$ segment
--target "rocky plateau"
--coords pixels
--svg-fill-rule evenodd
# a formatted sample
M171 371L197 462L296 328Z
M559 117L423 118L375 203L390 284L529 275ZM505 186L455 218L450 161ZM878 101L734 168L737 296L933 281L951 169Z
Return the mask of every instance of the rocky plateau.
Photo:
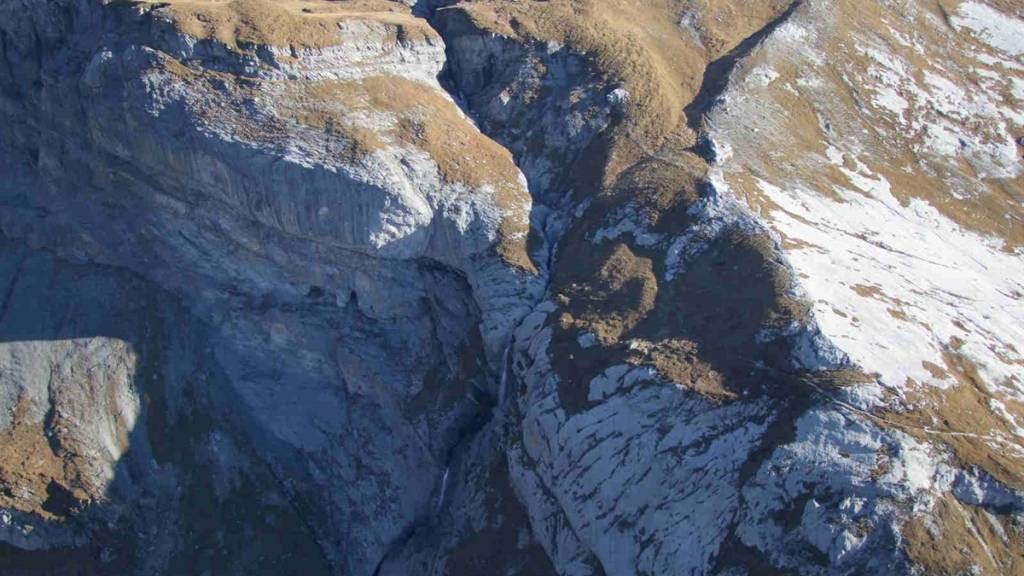
M1024 575L1024 3L1004 0L0 0L0 575L183 575L492 576Z

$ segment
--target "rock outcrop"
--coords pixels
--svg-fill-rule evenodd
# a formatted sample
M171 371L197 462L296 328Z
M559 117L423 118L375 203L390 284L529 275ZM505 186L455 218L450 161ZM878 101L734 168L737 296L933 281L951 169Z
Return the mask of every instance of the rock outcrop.
M609 574L1012 574L1024 571L1024 373L1022 104L1024 11L1008 2L658 0L442 1L324 0L0 1L0 567L5 574Z

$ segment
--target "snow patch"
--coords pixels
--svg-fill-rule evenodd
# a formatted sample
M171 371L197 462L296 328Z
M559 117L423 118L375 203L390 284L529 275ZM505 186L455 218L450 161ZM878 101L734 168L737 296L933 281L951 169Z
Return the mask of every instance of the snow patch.
M814 307L814 315L825 336L867 372L876 372L887 387L898 389L911 380L945 388L955 382L939 370L952 342L962 342L960 351L974 360L990 387L1000 387L1015 397L1023 397L1024 367L1017 347L1024 339L1024 258L1003 251L1001 241L965 231L924 201L915 199L905 206L893 195L889 182L860 163L856 171L840 167L856 189L835 188L839 201L809 190L782 188L761 180L758 187L778 206L771 213L772 223L780 232L801 245L787 251L788 260L802 279L802 285ZM830 156L837 165L842 154L830 151Z
M967 2L962 4L951 19L956 28L969 28L977 37L990 46L1009 55L1017 57L1024 55L1024 21L1001 12L984 4L976 2Z

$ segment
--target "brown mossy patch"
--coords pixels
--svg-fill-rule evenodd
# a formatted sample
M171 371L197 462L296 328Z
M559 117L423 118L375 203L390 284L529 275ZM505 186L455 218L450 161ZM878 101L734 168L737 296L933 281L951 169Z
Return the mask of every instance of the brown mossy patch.
M97 364L90 354L91 344L73 341L61 344L51 361L50 382L32 383L49 387L45 405L23 393L14 408L10 427L0 432L0 506L34 514L46 520L61 520L72 516L87 506L102 502L107 498L105 480L115 461L129 449L129 423L122 411L127 408L117 397L122 380L134 377L136 354L127 342L111 340L106 343L115 349L103 364ZM86 437L87 433L111 434L109 438Z
M699 191L707 175L707 167L704 161L691 152L678 151L667 159L647 158L639 161L621 172L609 194L598 200L599 206L588 215L596 220L611 212L611 206L625 204L634 210L639 218L647 223L651 232L669 234L677 232L693 222L687 212L699 198Z
M570 410L579 409L586 405L590 379L624 356L623 335L634 327L653 309L657 295L658 285L652 260L637 255L625 243L607 243L595 246L583 238L581 246L562 242L565 247L573 246L571 253L561 255L556 265L555 275L559 283L555 289L563 309L555 323L551 346L553 365L563 384L559 391L563 404ZM590 332L597 338L599 345L589 349L582 349L576 338L583 332Z
M957 501L952 495L947 494L940 498L929 516L912 518L902 526L901 535L910 559L928 574L936 576L959 576L965 574L975 574L981 576L1024 576L1024 527L1020 523L1020 519L1004 514L995 513Z
M43 420L33 420L29 415L31 400L23 396L16 405L13 416L12 426L0 433L0 506L39 515L47 521L66 517L75 509L83 507L99 494L92 493L83 483L83 478L72 457L63 450L53 431L49 430Z
M727 175L731 190L735 192L738 198L742 199L754 214L764 218L770 217L771 213L783 209L766 194L758 184L757 178L747 171Z
M340 44L345 41L338 24L344 20L364 20L382 23L391 29L392 38L414 41L436 38L435 34L424 21L413 17L408 7L400 3L383 0L350 0L343 2L316 0L146 0L143 4L154 4L169 17L182 32L199 39L215 39L234 49L265 45L302 48L321 48Z
M663 282L656 307L659 312L648 317L629 336L642 334L645 339L658 343L681 338L697 343L700 357L721 375L721 384L731 395L739 394L767 380L757 366L784 371L789 371L790 353L785 345L758 342L757 334L766 329L778 329L805 318L806 306L790 297L791 280L786 270L774 261L770 238L736 231L714 240L703 253L687 264L684 271L670 282ZM655 361L654 365L674 380L679 376L669 365Z
M911 304L899 298L893 297L886 294L881 286L875 285L858 284L848 287L860 297L877 300L891 305L887 310L890 316L898 320L909 321L909 317L904 310L912 305Z
M590 279L582 275L563 292L573 303L573 313L564 315L561 324L566 327L574 327L594 333L602 344L609 345L618 341L653 309L658 289L651 259L637 256L625 243L616 243L604 250L598 249L593 250L593 259L598 260L595 264L596 276ZM577 271L593 269L584 263Z
M709 398L720 401L734 400L738 398L737 393L728 386L722 373L713 369L707 359L701 357L699 346L693 341L680 338L668 338L655 342L634 341L624 359L632 365L653 365L663 377L670 380L675 384Z
M591 239L597 229L610 225L618 210L627 206L635 220L643 220L652 232L676 234L694 223L688 211L700 198L707 174L707 163L689 151L672 150L670 143L652 152L634 143L632 147L614 145L606 149L605 171L598 194L582 218L576 221L563 240L554 271L553 291L561 304L552 339L552 362L561 380L560 397L569 412L586 408L590 379L614 365L624 363L654 367L662 377L682 387L720 401L729 401L758 387L777 388L771 394L809 394L809 390L790 369L791 352L783 341L757 343L757 334L764 329L775 329L806 319L807 306L791 297L793 282L787 269L776 260L771 238L737 229L714 241L672 281L665 281L664 254L658 247L642 248L620 240L594 243ZM577 340L585 331L594 335L598 344L584 349Z

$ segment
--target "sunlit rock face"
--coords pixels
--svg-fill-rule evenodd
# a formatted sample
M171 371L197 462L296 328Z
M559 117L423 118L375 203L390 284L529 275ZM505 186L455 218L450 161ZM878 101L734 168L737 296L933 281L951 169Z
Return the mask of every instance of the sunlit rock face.
M1024 253L1024 164L1024 11L1006 1L596 1L189 0L113 2L0 0L0 572L6 574L338 574L342 575L1013 574L1024 568Z

